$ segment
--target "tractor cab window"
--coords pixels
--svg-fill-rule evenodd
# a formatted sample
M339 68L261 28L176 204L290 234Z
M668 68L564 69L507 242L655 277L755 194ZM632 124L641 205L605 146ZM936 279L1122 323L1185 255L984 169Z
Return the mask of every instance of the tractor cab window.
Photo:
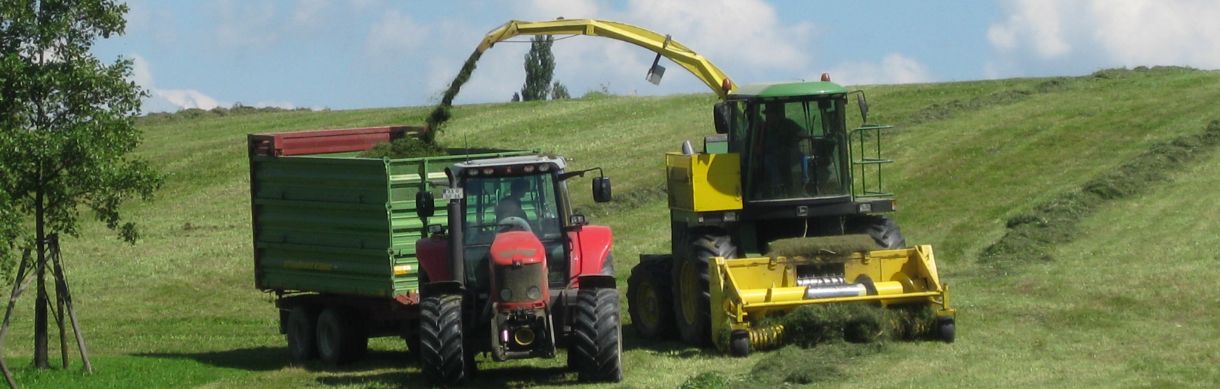
M548 249L548 262L566 261L566 257L552 258L557 251L562 255L563 250L552 250L550 248L563 245L563 235L554 174L541 173L532 175L471 177L465 179L463 186L465 197L465 221L463 238L469 278L485 277L488 269L488 251L498 232L510 230L525 230L534 233ZM470 285L481 285L472 279ZM557 269L566 271L566 265Z
M824 99L820 100L766 100L750 105L750 113L755 119L748 141L748 151L745 157L750 179L747 190L750 200L763 200L816 197L847 194L848 187L842 178L845 168L841 146L843 135L843 99Z

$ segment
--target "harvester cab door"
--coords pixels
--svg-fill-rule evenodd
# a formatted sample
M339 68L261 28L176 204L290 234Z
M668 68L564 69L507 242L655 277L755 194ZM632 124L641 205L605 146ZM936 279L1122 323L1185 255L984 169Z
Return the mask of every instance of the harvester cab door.
M842 99L767 100L747 105L753 124L751 131L739 147L747 151L744 156L745 171L749 172L746 191L748 201L809 198L847 195L850 188L844 164Z

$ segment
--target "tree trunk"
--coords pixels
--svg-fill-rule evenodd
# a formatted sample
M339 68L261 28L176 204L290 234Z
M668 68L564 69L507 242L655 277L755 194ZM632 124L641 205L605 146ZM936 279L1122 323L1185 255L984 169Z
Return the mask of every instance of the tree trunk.
M39 369L49 369L48 354L48 327L47 316L48 298L44 282L46 263L46 250L44 214L44 193L40 190L36 192L35 205L37 258L35 264L35 271L37 294L35 306L34 366Z

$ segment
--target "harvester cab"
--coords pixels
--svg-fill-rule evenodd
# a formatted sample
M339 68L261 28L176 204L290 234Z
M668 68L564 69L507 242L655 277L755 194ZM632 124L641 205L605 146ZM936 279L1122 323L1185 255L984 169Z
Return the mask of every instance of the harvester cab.
M418 241L415 247L428 282L423 286L420 336L423 371L437 383L451 383L465 379L466 371L473 368L473 355L486 351L496 361L525 358L554 358L561 339L569 338L569 363L584 379L617 380L621 375L618 359L618 313L612 259L609 255L611 236L608 227L587 225L584 216L570 212L566 179L589 171L565 172L566 162L560 157L531 155L460 162L446 169L448 180L443 191L447 229L438 224L428 226L433 235ZM610 201L609 179L603 176L593 178L595 201ZM420 190L416 204L435 204L433 193ZM436 208L417 207L421 219L433 216ZM585 332L582 336L571 336L573 332ZM600 350L608 345L616 350Z

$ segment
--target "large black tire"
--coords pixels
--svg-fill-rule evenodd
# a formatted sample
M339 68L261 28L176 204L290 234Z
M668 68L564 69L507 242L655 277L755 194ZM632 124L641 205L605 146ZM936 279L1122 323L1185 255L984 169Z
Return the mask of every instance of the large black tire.
M578 292L574 313L572 335L568 352L581 381L602 381L617 382L622 380L622 360L621 327L618 292L614 289L606 288L582 288Z
M303 305L291 308L287 317L286 330L286 337L289 354L293 361L300 362L311 360L317 357L315 329L317 317L315 311Z
M453 385L462 383L467 379L471 371L464 351L462 320L462 299L460 295L427 296L421 301L420 340L419 356L423 373L426 379L434 385Z
M900 228L893 219L885 216L871 215L860 215L852 218L848 220L846 228L848 233L859 234L868 234L881 248L888 249L906 248L906 242L901 232Z
M672 276L673 265L672 255L641 258L641 262L634 267L628 280L627 296L629 313L633 328L644 338L667 340L672 338L675 330L673 305Z
M318 317L316 329L318 355L321 360L332 365L339 365L349 363L360 359L367 353L368 345L368 339L352 311L339 308L326 308Z
M707 229L691 231L690 236L689 255L686 259L675 256L674 262L672 291L674 298L674 318L681 338L688 343L703 346L711 344L710 327L710 300L708 266L713 257L735 258L738 250L724 231Z

